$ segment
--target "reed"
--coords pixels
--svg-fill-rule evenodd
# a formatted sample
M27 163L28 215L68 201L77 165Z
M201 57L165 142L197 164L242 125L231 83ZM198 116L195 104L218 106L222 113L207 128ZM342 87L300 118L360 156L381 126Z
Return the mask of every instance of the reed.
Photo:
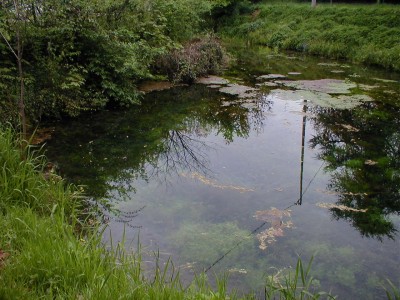
M265 291L265 299L299 300L318 299L323 297L326 299L335 299L335 297L329 293L319 291L315 291L314 283L315 279L310 274L313 257L305 268L300 257L297 262L295 271L288 274L286 276L282 276L280 272L274 276L268 276Z

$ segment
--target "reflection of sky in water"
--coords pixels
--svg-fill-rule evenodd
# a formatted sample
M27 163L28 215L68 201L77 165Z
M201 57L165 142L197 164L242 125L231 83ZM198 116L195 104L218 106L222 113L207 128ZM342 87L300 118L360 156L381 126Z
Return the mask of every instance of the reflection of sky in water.
M136 238L139 231L129 226L140 226L140 240L147 252L160 250L161 260L171 256L176 266L188 267L182 271L183 276L191 277L191 270L200 271L210 266L222 254L212 246L219 245L217 240L227 239L234 249L237 242L243 240L242 244L213 268L212 272L230 271L231 283L242 288L262 286L264 272L271 272L271 267L284 268L294 264L299 254L306 261L315 254L313 270L326 291L333 287L333 292L347 297L358 295L363 292L354 288L367 280L375 290L379 278L391 278L397 280L399 242L388 240L380 241L364 238L344 220L333 221L329 210L315 206L320 202L334 203L336 196L325 192L330 175L320 169L322 162L316 158L317 150L305 147L304 162L303 193L306 189L302 206L292 206L290 218L294 226L288 229L263 251L259 249L255 233L246 239L243 235L251 232L262 223L254 218L255 211L276 208L285 209L298 200L300 192L300 170L303 111L303 103L292 101L273 100L272 109L264 112L263 128L251 131L247 138L236 138L229 144L215 131L203 135L189 134L193 139L211 146L201 148L207 160L207 168L202 176L209 181L182 175L200 170L184 170L179 165L177 170L167 175L154 172L154 167L147 165L148 173L158 175L150 178L149 182L138 180L132 182L137 192L129 194L130 201L120 203L118 209L130 212L145 207L125 228L125 237L128 241ZM205 236L203 241L211 245L198 245L197 250L209 251L209 256L194 251L193 256L182 248L193 242L187 234L199 234L199 239ZM122 238L124 223L111 221L109 228L114 241ZM307 121L305 141L309 141L315 133L311 123ZM238 186L255 190L241 193L226 186ZM193 224L199 228L205 232L193 232ZM238 239L228 239L229 235L236 235ZM163 157L159 164L166 165ZM230 224L222 229L220 224ZM223 236L214 236L215 231Z

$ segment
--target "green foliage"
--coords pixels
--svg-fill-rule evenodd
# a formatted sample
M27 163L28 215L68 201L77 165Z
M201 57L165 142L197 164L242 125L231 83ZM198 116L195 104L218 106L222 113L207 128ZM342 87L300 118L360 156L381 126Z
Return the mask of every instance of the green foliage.
M390 287L390 289L386 289L385 287L387 298L389 300L396 300L400 299L400 292L399 288L394 285L390 280L387 280L388 283Z
M18 75L16 71L16 62L8 43L15 51L18 27L20 30L23 49L23 66L26 90L25 100L27 113L31 122L36 122L42 117L59 117L63 115L75 116L85 111L100 109L110 105L127 106L138 102L140 97L135 84L142 79L152 77L151 68L156 58L172 49L201 32L207 25L203 18L216 7L226 5L226 1L162 0L151 1L145 0L122 0L105 2L93 0L48 1L28 0L18 2L22 18L16 18L13 2L7 0L1 3L0 22L0 29L3 36L0 43L0 111L2 117L15 122Z
M39 155L39 151L29 147L25 150L26 159L21 160L20 144L14 140L14 134L10 129L0 132L0 163L1 167L0 180L1 184L0 197L2 200L0 204L0 211L6 211L8 207L15 206L27 207L36 212L42 214L49 214L61 208L66 214L73 213L80 198L78 191L71 187L64 188L64 183L50 173L45 176L39 174L45 170L46 162L44 156Z
M253 12L229 18L223 21L224 26L221 31L228 36L239 36L251 42L275 48L300 51L333 58L342 58L373 65L377 65L396 70L400 70L399 44L400 30L400 22L398 16L400 12L400 8L396 6L381 6L320 5L316 8L311 8L309 4L280 4L259 4L253 7Z
M302 261L299 258L294 273L290 273L282 279L277 275L268 277L265 292L265 299L282 299L287 300L291 299L295 300L302 299L319 299L323 297L330 299L335 299L333 296L325 292L315 292L314 287L317 283L316 279L310 276L311 265L313 260L313 257L304 269Z

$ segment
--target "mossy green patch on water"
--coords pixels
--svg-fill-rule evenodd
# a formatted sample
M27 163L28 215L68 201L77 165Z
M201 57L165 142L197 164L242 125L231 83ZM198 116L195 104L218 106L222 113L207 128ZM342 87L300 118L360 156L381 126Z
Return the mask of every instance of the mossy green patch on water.
M240 98L255 98L257 95L256 90L253 88L248 86L237 84L227 84L229 85L220 88L219 91L226 94L238 96L236 97Z
M196 80L196 83L210 85L224 85L229 84L229 80L228 80L224 78L212 75L205 77L201 77Z
M286 81L278 81L278 83L284 86L302 90L311 91L329 94L350 94L352 89L356 88L357 85L353 82L335 79L320 79L318 80L308 80Z
M318 92L314 91L300 90L289 90L275 89L270 92L267 97L271 99L277 99L291 101L298 101L326 108L345 109L351 109L356 107L360 105L365 102L369 102L374 100L372 98L366 95L347 95L333 96L327 93Z

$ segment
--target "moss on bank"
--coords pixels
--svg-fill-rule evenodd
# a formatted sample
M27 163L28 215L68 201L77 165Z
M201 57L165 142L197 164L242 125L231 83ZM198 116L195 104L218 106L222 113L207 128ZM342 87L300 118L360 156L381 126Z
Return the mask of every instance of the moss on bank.
M337 59L346 59L356 62L381 66L386 68L400 71L400 6L388 5L319 5L315 8L311 8L309 4L291 4L263 4L255 5L251 14L233 16L222 21L221 33L227 36L243 38L253 43L286 50L294 50Z

